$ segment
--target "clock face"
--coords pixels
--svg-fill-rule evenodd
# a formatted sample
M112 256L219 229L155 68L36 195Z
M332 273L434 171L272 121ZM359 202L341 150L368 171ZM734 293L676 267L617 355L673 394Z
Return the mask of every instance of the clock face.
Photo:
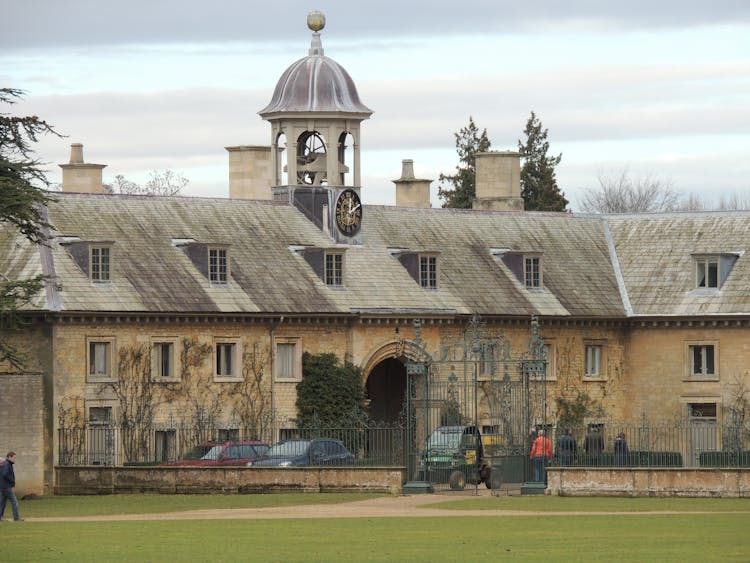
M358 232L361 226L362 214L362 208L360 198L354 190L346 189L340 193L336 203L335 214L336 225L341 233L351 237Z

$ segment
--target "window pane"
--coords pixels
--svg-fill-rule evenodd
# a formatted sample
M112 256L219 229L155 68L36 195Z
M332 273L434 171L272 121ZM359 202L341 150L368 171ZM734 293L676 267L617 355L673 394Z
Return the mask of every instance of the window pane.
M422 287L432 289L437 288L436 263L436 257L432 256L420 256L420 283Z
M277 377L282 378L292 378L295 376L294 369L295 344L285 343L279 343L277 346Z
M164 377L171 377L173 374L173 343L156 343L154 346L154 351L156 358L156 362L157 376Z
M103 247L93 247L91 250L91 279L94 281L107 281L110 279L109 270L109 248Z
M714 288L718 288L718 261L709 261L708 266L708 287Z
M589 376L596 376L600 374L601 348L600 346L586 346L586 359L585 374Z
M705 261L699 260L696 264L696 273L697 287L706 287L706 282Z
M691 375L715 375L714 352L714 346L710 345L703 346L691 346Z
M209 249L209 281L216 283L227 283L227 253L226 249Z
M228 376L233 375L233 358L235 347L234 343L220 343L216 345L216 359L217 363L216 370L216 375Z
M325 280L327 285L334 285L338 286L342 285L343 269L343 255L339 254L326 254L325 259L326 259L325 270Z
M525 265L525 270L524 275L526 287L540 287L539 257L533 257L531 258L526 258L524 263Z
M714 346L705 346L705 374L715 374L714 365Z
M112 407L91 407L89 410L89 421L102 423L106 422L110 422L112 419Z
M90 375L104 376L109 374L109 343L105 342L90 342L89 359L90 364L89 369Z

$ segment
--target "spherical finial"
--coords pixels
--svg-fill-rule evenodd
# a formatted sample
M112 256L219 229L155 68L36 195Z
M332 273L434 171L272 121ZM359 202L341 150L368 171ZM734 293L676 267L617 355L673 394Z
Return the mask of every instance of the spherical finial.
M310 29L315 32L322 30L325 26L326 21L325 16L322 12L318 11L313 11L308 14L307 19L307 24Z

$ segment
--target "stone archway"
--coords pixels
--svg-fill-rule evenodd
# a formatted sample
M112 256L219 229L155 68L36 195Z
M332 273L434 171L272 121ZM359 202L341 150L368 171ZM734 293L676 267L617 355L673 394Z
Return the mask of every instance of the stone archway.
M366 390L369 401L369 411L370 419L385 422L392 422L397 421L402 409L406 390L406 367L400 358L383 358L369 373L366 384Z

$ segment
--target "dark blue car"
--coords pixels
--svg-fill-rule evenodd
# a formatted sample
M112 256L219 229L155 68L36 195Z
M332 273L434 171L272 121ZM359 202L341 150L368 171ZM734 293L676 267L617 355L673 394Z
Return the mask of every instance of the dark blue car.
M318 438L310 440L290 440L276 444L267 450L264 456L259 459L249 462L247 466L274 466L279 467L302 466L309 466L354 465L354 457L340 440L327 438Z

